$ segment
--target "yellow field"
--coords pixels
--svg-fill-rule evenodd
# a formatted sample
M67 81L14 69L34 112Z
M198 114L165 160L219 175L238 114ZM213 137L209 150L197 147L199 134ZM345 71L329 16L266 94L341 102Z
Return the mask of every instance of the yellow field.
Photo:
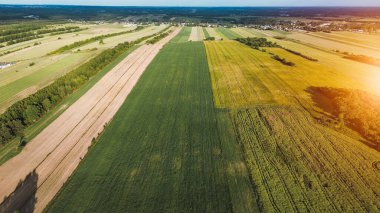
M267 51L278 55L296 63L296 67L291 67L285 66L271 58L269 54L256 50L234 41L226 41L224 42L206 42L212 78L215 83L216 90L215 99L216 104L221 107L229 107L238 108L246 105L276 103L287 104L294 103L295 100L306 100L310 103L309 95L305 90L311 86L330 86L344 88L349 87L371 91L371 85L368 84L369 76L374 75L377 70L371 66L343 59L333 54L329 54L309 48L302 48L303 53L318 59L320 62L312 62L278 48L268 48ZM295 44L288 47L298 50L299 44Z
M215 105L230 112L236 135L243 149L245 157L262 212L279 212L284 209L294 212L380 212L380 181L378 177L379 170L376 165L380 160L380 153L362 143L360 136L349 133L342 133L320 124L313 117L317 113L310 95L305 90L312 86L358 88L373 92L364 81L375 72L373 67L343 59L337 55L288 41L282 41L281 45L287 45L294 50L318 59L318 62L310 61L279 48L266 48L266 52L256 50L234 41L205 42L212 83ZM271 58L269 52L273 53L296 63L294 67L286 66Z
M306 44L310 44L319 47L332 51L333 50L338 50L341 52L347 52L355 54L360 54L374 57L378 58L379 56L379 50L373 49L374 48L369 49L365 46L356 45L352 45L352 43L348 43L340 42L336 40L331 40L321 37L316 36L311 34L301 33L293 33L289 35L288 34L287 38L294 39Z
M253 33L246 28L232 28L231 30L240 35L244 37L256 37L256 34Z

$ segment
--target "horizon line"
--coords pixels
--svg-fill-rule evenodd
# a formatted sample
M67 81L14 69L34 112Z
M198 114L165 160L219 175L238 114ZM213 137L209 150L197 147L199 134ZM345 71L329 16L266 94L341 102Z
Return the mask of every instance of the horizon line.
M374 6L365 6L345 5L347 6L339 5L331 5L325 6L321 5L307 6L289 6L291 5L285 6L278 5L268 6L236 6L238 5L232 6L227 6L219 5L209 6L203 5L205 6L187 5L177 5L179 6L171 5L99 5L77 4L20 4L16 3L12 4L4 4L0 3L0 6L73 6L94 7L168 7L166 8L175 7L190 8L194 7L199 8L379 8L380 10L380 5Z

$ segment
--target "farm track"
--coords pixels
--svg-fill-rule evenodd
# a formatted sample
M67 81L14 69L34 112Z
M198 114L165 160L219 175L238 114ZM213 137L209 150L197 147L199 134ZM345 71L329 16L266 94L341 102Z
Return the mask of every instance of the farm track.
M38 176L35 211L40 213L75 169L86 153L89 146L94 138L103 131L104 127L112 118L124 101L141 75L162 47L174 37L179 31L177 28L173 33L154 45L145 45L139 48L132 53L107 74L92 88L27 145L21 153L4 164L0 168L0 197L3 198L10 195L15 189L19 181L24 179L28 174L35 170Z

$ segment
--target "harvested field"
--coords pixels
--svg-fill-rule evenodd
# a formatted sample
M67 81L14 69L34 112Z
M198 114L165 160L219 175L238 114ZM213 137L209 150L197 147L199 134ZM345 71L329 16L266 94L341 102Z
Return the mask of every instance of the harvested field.
M162 25L158 26L150 26L144 29L140 30L139 31L126 34L103 39L103 44L100 44L99 41L93 42L89 44L82 46L78 48L75 48L71 51L77 51L78 49L83 50L90 50L94 48L101 49L106 49L111 48L122 42L128 42L136 40L143 37L152 35L159 32L167 27L167 25Z
M61 47L56 45L67 44L68 40L63 39L45 43L50 47L48 48L40 47L41 45L36 46L36 48L41 48L42 52L38 52L37 49L25 50L29 59L18 62L12 66L2 70L0 73L0 113L1 113L14 103L34 93L38 90L48 85L59 77L74 69L97 55L106 49L111 48L124 41L132 41L148 35L151 35L161 30L166 26L164 25L160 26L152 26L137 32L130 33L105 39L105 44L99 46L99 42L94 42L76 49L87 48L87 49L80 51L69 52L57 55L50 55L46 56L47 53ZM112 31L101 28L94 28L90 30L94 30L99 31L99 33ZM95 36L86 32L81 32L80 37L85 35L93 37ZM134 29L136 27L131 27L127 28L119 28L123 30L121 32ZM21 55L24 53L19 51L14 54ZM29 56L35 56L39 58L33 59ZM119 30L116 26L114 30ZM30 66L31 62L35 65ZM46 49L50 50L47 52Z
M333 39L329 39L325 37L317 36L312 34L300 33L293 33L289 35L286 37L303 43L313 45L330 51L337 50L341 52L347 52L359 55L360 54L378 58L379 54L380 53L379 48L367 48L367 45L365 46L356 43L356 45L352 45L352 42L350 43L345 42L341 40Z
M65 110L79 99L83 95L94 85L107 73L111 70L133 51L140 46L136 46L131 48L114 61L111 63L98 73L85 84L55 107L48 112L37 122L26 129L25 128L24 135L26 140L29 141L38 135L44 129L51 123L61 115ZM0 154L0 165L1 165L22 151L19 146L19 139L17 138L2 146L1 145Z
M204 33L204 31L202 27L197 27L198 32L198 36L201 42L202 41L206 38L206 37Z
M49 207L46 212L79 211L101 212L108 211L117 212L121 211L133 212L257 212L255 195L248 176L241 150L234 137L228 113L214 108L211 86L203 44L199 42L173 43L166 45L149 67L115 117L73 176Z
M54 50L66 45L79 41L94 37L94 35L103 35L107 34L120 32L130 30L136 27L121 28L123 27L115 27L112 25L99 25L101 26L93 25L84 25L80 27L87 27L90 29L78 32L59 35L47 36L43 38L24 42L8 46L0 50L0 54L9 51L13 51L21 48L23 49L0 57L0 61L16 61L32 59L39 58L45 55ZM38 45L33 45L37 42L42 42Z
M199 32L197 27L192 27L191 29L191 33L188 39L190 41L200 41L201 39L199 38L199 34L198 34Z
M14 191L19 181L24 179L30 172L35 171L38 178L36 185L37 191L33 197L33 191L26 190L25 193L30 193L30 198L36 200L34 205L35 211L40 212L50 201L69 177L86 153L94 138L103 131L105 125L110 121L132 89L146 68L158 52L172 37L178 33L178 29L170 35L154 45L144 45L135 51L108 73L92 88L45 129L30 142L20 154L8 161L0 167L0 184L1 188L0 195L1 199L3 199Z
M210 37L214 37L216 41L217 40L221 40L222 38L220 34L216 31L216 28L206 27L208 28L205 28L207 31Z
M80 52L82 53L68 54L62 55L62 57L52 57L44 62L42 62L42 66L38 65L36 69L30 66L26 67L20 67L20 71L17 72L7 72L2 75L6 78L0 84L4 82L4 86L0 86L0 113L1 113L14 103L36 92L37 90L46 86L61 76L69 72L90 59L94 56L94 52ZM8 75L16 73L16 76ZM46 67L46 63L49 63ZM60 60L53 60L58 59Z

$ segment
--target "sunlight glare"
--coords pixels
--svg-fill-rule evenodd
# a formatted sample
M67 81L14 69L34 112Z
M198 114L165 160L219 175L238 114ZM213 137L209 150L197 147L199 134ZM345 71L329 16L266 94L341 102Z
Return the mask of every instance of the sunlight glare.
M370 86L373 90L376 95L380 95L380 70L378 70L376 74L370 79Z

